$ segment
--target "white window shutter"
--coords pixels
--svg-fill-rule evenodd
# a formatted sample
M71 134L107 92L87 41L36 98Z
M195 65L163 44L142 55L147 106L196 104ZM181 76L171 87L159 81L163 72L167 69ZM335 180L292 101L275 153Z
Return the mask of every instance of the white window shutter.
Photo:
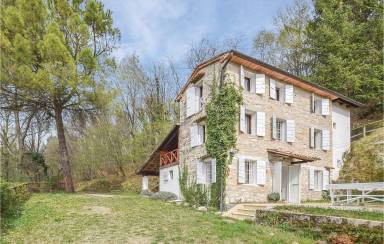
M294 95L293 85L288 84L286 85L285 86L285 103L293 104L291 103L293 103L293 99Z
M192 124L190 128L190 139L191 147L194 147L198 145L198 128L197 124Z
M239 157L238 160L238 182L241 183L245 183L245 159L243 157Z
M252 162L251 165L251 170L252 170L250 178L250 184L257 184L257 162Z
M294 142L295 140L295 121L293 120L287 120L286 123L287 126L286 137L287 142Z
M242 65L240 67L240 84L243 89L244 87L244 69Z
M200 161L197 163L196 174L196 183L199 184L204 184L207 182L205 182L206 180L204 166L204 162Z
M276 99L276 81L272 79L271 78L269 83L270 87L270 96L272 99Z
M265 136L265 112L257 112L256 115L257 119L256 117L256 134L258 136Z
M330 148L330 132L327 130L322 130L322 149L325 150L329 150Z
M311 106L310 109L311 113L315 113L315 94L313 93L311 93L311 97L310 106Z
M311 127L310 130L310 147L313 148L315 147L315 131L314 127Z
M274 114L272 117L272 137L273 139L277 139L277 135L276 122L276 117Z
M330 107L329 109L330 104L329 99L322 99L321 102L321 111L322 115L329 115L329 111Z
M264 185L266 182L266 161L262 160L257 160L257 170L256 183L259 184Z
M323 170L322 172L323 178L322 180L323 184L322 188L323 190L327 190L327 186L329 185L329 171L327 170Z
M188 117L194 114L195 112L195 87L191 86L193 87L189 87L186 92L186 117Z
M210 183L215 183L216 181L216 159L212 159L211 164L211 170L212 178L211 176L212 182Z
M254 91L258 94L264 94L265 92L265 74L256 74L256 91Z
M309 189L313 190L314 188L314 169L311 167L310 166L308 174L309 180L308 179L309 185Z
M240 106L240 131L244 133L246 132L246 127L245 114L245 110L244 106Z
M198 134L196 142L197 140L197 143L196 145L202 145L204 142L204 126L202 125L197 125L198 130L197 128Z

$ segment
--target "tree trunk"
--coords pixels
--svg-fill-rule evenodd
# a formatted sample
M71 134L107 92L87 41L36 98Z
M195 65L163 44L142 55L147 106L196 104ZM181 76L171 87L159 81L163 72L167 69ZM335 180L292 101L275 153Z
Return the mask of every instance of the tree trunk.
M15 119L16 134L18 145L18 156L16 164L16 175L19 176L18 174L18 170L21 166L23 162L24 144L23 140L22 139L22 135L21 128L20 124L19 111L15 111L14 113Z
M55 109L55 118L57 134L59 146L60 164L62 169L64 180L65 186L65 190L68 192L74 192L74 186L71 172L71 168L69 160L68 150L67 148L63 122L62 115L62 108L59 102L55 101L54 105Z

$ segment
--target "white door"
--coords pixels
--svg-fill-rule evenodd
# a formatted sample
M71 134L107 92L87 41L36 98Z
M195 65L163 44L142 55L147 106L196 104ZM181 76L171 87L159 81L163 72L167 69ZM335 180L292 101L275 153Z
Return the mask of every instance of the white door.
M289 181L289 185L288 190L289 194L288 201L290 203L299 203L300 201L300 189L299 184L300 166L298 165L291 165L293 166L289 166L289 171L288 175Z

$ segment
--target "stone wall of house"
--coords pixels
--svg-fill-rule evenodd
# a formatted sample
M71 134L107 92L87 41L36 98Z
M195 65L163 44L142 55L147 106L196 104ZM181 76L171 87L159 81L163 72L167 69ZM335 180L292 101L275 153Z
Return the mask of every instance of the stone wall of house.
M310 113L310 107L311 93L294 86L294 100L293 104L287 104L282 101L276 101L269 98L269 80L267 76L265 94L261 95L243 92L244 105L247 110L257 111L266 113L266 135L263 137L245 134L238 132L237 148L237 154L266 159L267 163L266 185L247 185L238 183L238 160L235 156L230 166L230 170L227 184L226 203L251 202L263 202L267 201L267 195L272 192L272 172L271 170L272 162L281 161L285 161L267 153L267 149L276 149L293 152L305 155L319 157L321 160L311 163L306 163L301 165L300 176L300 200L321 199L321 192L317 191L309 190L308 183L308 165L315 166L319 168L332 167L332 150L326 151L310 148L309 129L313 127L320 129L327 129L332 134L332 122L331 115L327 116ZM190 126L197 121L204 123L205 111L200 112L188 118L185 117L185 92L180 101L180 122L179 139L180 161L182 166L187 164L191 177L196 175L196 165L199 159L206 157L206 151L204 145L193 148L190 147ZM276 141L272 139L271 120L273 113L278 118L295 120L295 142L291 143ZM209 97L209 85L216 75L217 78L220 64L212 64L204 68L205 76L199 82L203 82L204 87L203 98ZM230 62L227 67L227 73L228 77L239 85L240 76L239 78L240 66ZM251 71L246 69L246 75L256 75Z

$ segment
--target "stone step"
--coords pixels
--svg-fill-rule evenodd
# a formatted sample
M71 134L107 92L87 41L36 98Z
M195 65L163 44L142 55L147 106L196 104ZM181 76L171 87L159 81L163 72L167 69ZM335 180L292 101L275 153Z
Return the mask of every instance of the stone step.
M268 205L264 205L250 204L243 204L241 207L241 208L246 209L250 209L254 210L259 209L265 209L269 207Z
M236 210L237 212L246 214L255 215L256 210L254 209L242 208L240 208Z
M253 220L254 218L254 214L249 214L237 212L233 212L232 214L231 212L231 217L236 218L234 219L245 220Z

